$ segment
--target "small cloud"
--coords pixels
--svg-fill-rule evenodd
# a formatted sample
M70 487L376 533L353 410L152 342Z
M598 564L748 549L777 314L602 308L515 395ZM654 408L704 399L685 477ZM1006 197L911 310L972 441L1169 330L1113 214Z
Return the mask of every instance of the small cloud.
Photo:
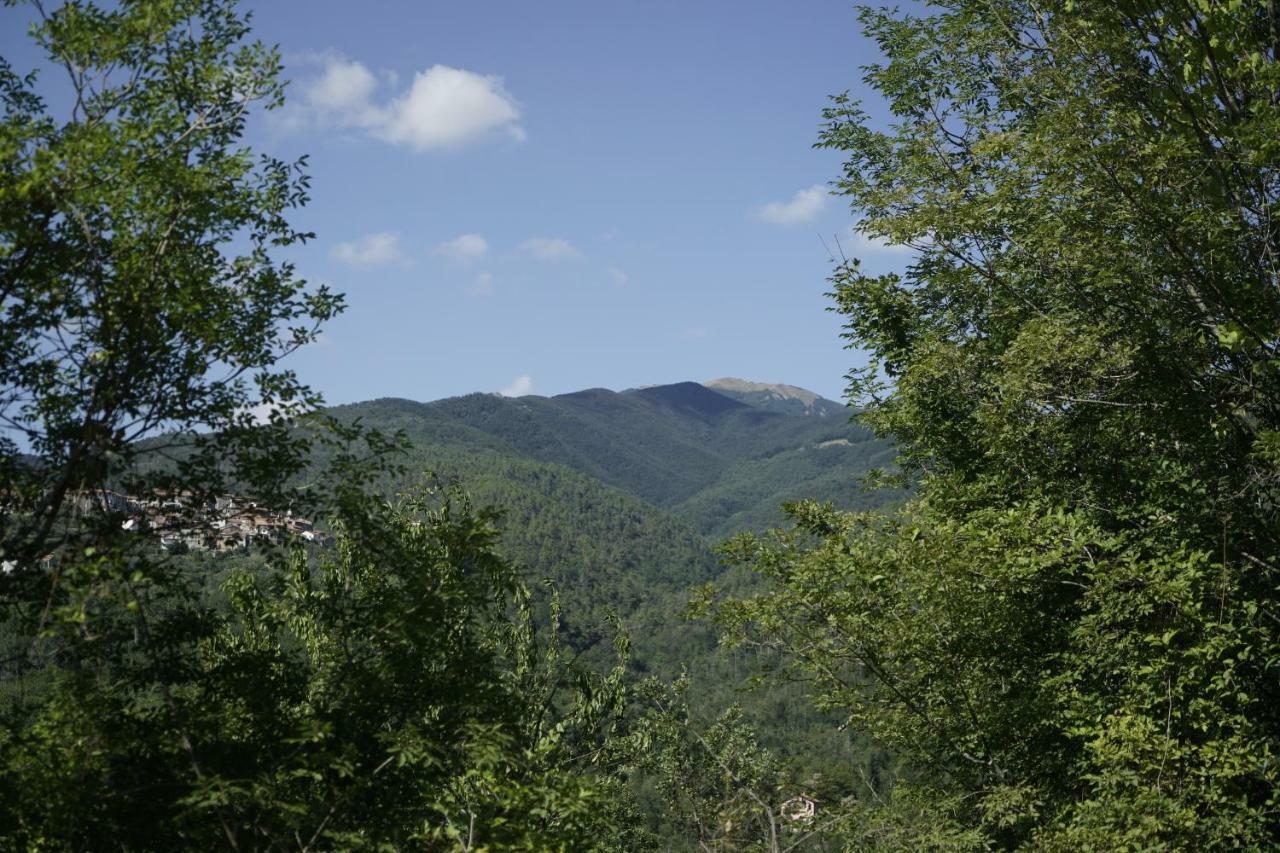
M704 339L709 336L710 332L706 327L690 327L681 330L678 334L679 338L684 341L696 341Z
M824 209L827 198L827 188L819 184L799 191L787 202L771 202L759 208L756 213L759 219L768 223L787 226L805 223L814 221Z
M288 403L274 402L261 402L253 406L237 409L237 415L247 415L253 424L259 426L271 423L274 416L278 416L286 420L298 418L314 410L300 401L292 401Z
M254 406L241 410L244 413L249 415L254 425L263 425L270 422L271 417L278 409L274 404L266 403L261 403Z
M540 237L526 240L519 245L520 249L529 253L540 260L549 261L558 261L568 259L576 259L582 257L582 253L568 241L560 238L544 238Z
M484 255L487 251L488 245L484 237L478 234L463 234L451 240L439 244L432 249L433 253L445 256L461 263L468 263Z
M416 74L407 91L379 99L379 90L385 85L393 90L399 82L395 73L385 74L382 81L365 65L332 52L303 59L322 66L319 75L300 84L301 100L299 106L287 108L284 123L287 127L326 126L364 129L371 137L420 151L455 148L501 130L521 142L527 136L518 123L521 113L518 103L506 92L502 78L437 64Z
M532 393L534 387L532 378L527 374L516 377L509 385L498 391L498 394L505 397L518 397L528 395Z
M407 260L400 247L398 235L388 232L381 232L364 236L353 241L340 243L334 246L330 253L333 258L343 263L353 266L378 266L396 263L403 263Z
M379 83L374 74L362 64L336 55L327 55L322 58L323 70L320 76L301 86L304 104L319 118L344 126L368 127L378 123L381 118L379 111L373 104L372 97Z
M485 271L479 273L472 284L468 286L467 291L473 295L478 296L488 296L492 294L493 290L493 278L490 272Z
M611 266L604 271L614 286L621 287L626 285L629 281L629 277L627 273L617 267Z

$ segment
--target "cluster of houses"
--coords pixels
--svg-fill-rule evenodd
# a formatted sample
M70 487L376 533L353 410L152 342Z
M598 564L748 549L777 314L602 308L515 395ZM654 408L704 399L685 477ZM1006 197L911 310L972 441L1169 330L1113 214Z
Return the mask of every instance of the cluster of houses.
M310 520L269 510L250 500L234 495L221 495L206 502L198 502L191 493L157 493L149 497L139 497L102 489L75 493L72 497L73 508L82 513L108 513L120 516L123 530L154 535L165 550L180 549L222 551L246 549L256 542L278 544L297 539L322 545L330 544L330 534L316 530Z

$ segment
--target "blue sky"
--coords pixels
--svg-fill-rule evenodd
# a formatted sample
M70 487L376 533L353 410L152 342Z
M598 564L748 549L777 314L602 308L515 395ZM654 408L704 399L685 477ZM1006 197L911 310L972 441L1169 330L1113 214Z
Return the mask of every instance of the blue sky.
M311 155L312 201L294 220L318 238L293 256L303 274L347 293L350 309L327 327L322 343L292 356L290 366L335 404L391 395L425 400L480 390L555 394L592 386L617 388L728 375L802 385L836 399L857 356L841 348L839 318L827 312L828 245L836 234L874 270L901 266L905 256L867 244L850 247L851 215L842 199L826 197L825 184L839 175L840 154L812 149L827 95L860 87L860 66L876 58L848 2L605 0L374 2L265 0L253 4L256 36L281 45L291 83L289 107L254 124L251 143L279 156Z

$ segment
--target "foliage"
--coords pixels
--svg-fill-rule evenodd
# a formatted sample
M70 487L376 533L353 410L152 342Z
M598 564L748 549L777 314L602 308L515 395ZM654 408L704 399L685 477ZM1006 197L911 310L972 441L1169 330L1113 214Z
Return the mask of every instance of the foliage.
M1280 703L1275 680L1280 555L1276 511L1280 307L1276 227L1280 23L1270 5L1211 1L1183 4L954 0L914 16L866 8L861 19L886 56L865 77L890 103L895 124L883 130L845 96L834 99L820 143L849 157L838 189L850 198L863 232L916 250L906 274L873 276L847 261L832 279L850 344L870 353L870 367L851 375L851 392L879 433L893 436L922 480L918 499L889 517L852 516L811 502L792 506L793 531L737 542L732 553L771 580L770 592L726 603L720 612L731 638L783 649L821 701L910 759L945 811L936 826L974 847L1065 849L1263 849L1276 844Z
M648 398L599 390L550 398L504 399L481 394L426 404L382 399L332 410L337 419L407 436L413 445L404 457L406 470L430 469L446 479L458 478L478 502L499 507L500 550L523 566L531 580L551 579L562 602L559 635L586 666L605 673L615 664L608 623L615 612L627 627L632 674L669 682L686 669L690 675L678 704L689 710L688 727L701 733L715 724L716 710L739 706L737 722L771 753L782 777L834 803L865 778L880 791L895 772L893 759L858 733L834 731L831 716L811 709L800 686L745 694L738 689L757 662L750 654L718 652L710 625L690 619L686 606L690 588L719 574L704 534L766 524L780 495L819 492L847 506L871 506L893 495L860 494L854 482L859 472L888 460L889 446L839 419L732 409L719 416L661 405L663 386ZM662 511L630 490L662 479L665 447L700 447L715 463L697 475L702 485L694 498ZM657 769L623 773L621 796L635 796L646 821L664 845L680 849L692 843L680 798L668 799L656 790ZM742 491L755 523L721 511L719 493L735 496ZM534 585L535 617L546 626L546 597ZM721 580L743 590L755 587L754 578L738 573ZM655 711L648 703L633 704L633 710ZM612 489L595 477L604 476L617 483ZM692 750L697 740L689 735L683 748ZM816 447L837 438L850 443ZM618 757L628 767L645 762ZM701 499L706 510L691 509Z
M651 679L636 687L636 698L643 707L632 724L628 739L621 746L633 770L651 779L662 801L666 830L692 849L696 842L699 849L776 849L782 828L776 811L781 801L782 780L777 758L760 746L753 731L743 721L739 710L731 707L704 729L693 721L687 701L688 679L683 677L670 685Z
M835 717L811 708L801 684L745 694L739 689L760 661L752 652L726 654L716 648L713 627L688 615L689 588L713 578L742 592L759 586L749 572L721 577L708 541L722 532L769 524L782 497L818 493L847 507L875 506L896 496L893 492L865 493L858 489L859 473L891 460L890 446L837 417L823 418L735 409L710 417L657 404L654 399L599 390L550 398L505 399L481 394L424 404L401 400L379 400L334 409L335 417L386 432L402 431L412 442L404 467L459 479L478 503L499 507L500 551L523 566L534 588L537 619L546 625L546 598L536 580L551 579L562 601L561 638L582 654L580 663L603 673L615 664L609 622L615 612L631 637L630 665L635 676L671 681L687 670L690 677L684 698L699 728L712 724L719 710L738 705L742 722L776 758L785 776L834 803L865 778L879 791L896 772L894 759L860 733L834 729ZM698 475L701 485L694 497L661 510L630 490L665 468L664 449L682 445L711 454L716 464ZM639 793L644 814L667 845L687 842L674 826L686 827L648 783L627 785ZM731 514L720 509L729 501L748 511ZM612 489L587 472L617 481ZM821 442L840 439L850 443L817 448Z
M536 638L527 606L508 619L508 605L526 600L512 566L495 554L491 517L474 511L460 491L428 491L395 505L371 511L364 505L336 523L336 549L295 550L286 562L255 575L238 570L224 581L228 608L180 607L171 601L176 584L139 590L137 607L149 615L149 632L91 668L88 653L40 673L49 685L36 702L7 705L3 742L4 836L15 846L87 847L103 839L138 850L215 846L320 849L334 848L583 849L607 837L598 822L604 810L582 756L597 752L621 713L621 669L601 678L570 669L558 644Z
M0 558L14 562L22 576L81 525L65 525L71 494L117 482L136 494L160 487L217 494L231 482L280 504L281 472L296 468L306 451L286 422L320 402L291 372L275 367L281 356L314 339L319 325L342 309L342 298L323 287L310 289L276 253L309 237L288 224L287 214L308 199L303 163L256 156L240 143L251 108L282 103L278 52L248 38L248 21L231 0L139 0L121 4L67 2L51 10L34 1L31 36L47 61L48 83L35 70L25 77L0 58L0 426L0 476L6 498L0 505ZM143 478L136 464L139 453L162 454L171 441L142 446L136 440L163 431L182 435L187 451L177 465ZM271 408L270 424L255 425L254 406ZM17 12L10 10L10 26L22 26Z

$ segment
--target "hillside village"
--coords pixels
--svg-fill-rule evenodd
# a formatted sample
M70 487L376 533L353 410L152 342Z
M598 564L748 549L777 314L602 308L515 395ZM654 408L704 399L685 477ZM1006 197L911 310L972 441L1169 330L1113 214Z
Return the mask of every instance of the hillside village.
M328 545L331 540L330 534L315 529L311 520L270 510L247 498L233 494L220 495L202 504L191 491L168 494L159 492L149 497L140 497L104 489L76 492L71 499L76 512L83 514L109 513L120 516L122 530L156 536L161 547L167 550L233 551L247 549L256 542L279 544L295 539L320 545Z

